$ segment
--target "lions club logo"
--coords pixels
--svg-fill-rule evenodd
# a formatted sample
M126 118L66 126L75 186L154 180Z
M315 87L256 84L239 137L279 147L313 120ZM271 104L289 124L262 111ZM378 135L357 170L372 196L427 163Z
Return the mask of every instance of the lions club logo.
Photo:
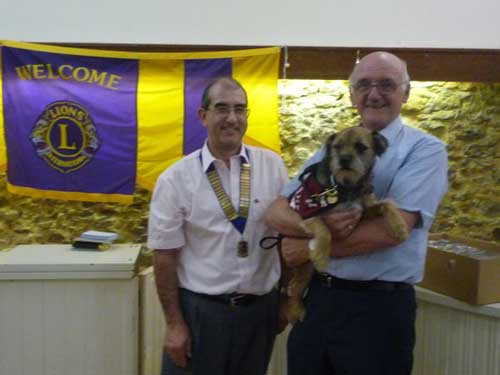
M64 173L68 173L79 169L89 162L98 150L100 144L95 126L87 110L82 106L74 102L68 101L58 101L52 103L47 106L37 120L30 137L31 141L34 146L38 156L45 160L48 165L57 170Z

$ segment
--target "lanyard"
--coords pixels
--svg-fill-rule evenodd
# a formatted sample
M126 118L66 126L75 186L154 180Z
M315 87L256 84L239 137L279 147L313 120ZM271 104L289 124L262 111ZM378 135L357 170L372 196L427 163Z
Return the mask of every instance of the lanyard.
M250 198L250 188L251 166L243 157L240 157L240 184L239 207L239 212L237 213L231 202L231 201L227 194L224 190L218 173L213 163L212 162L206 172L207 178L226 217L241 234L243 234L248 216L249 212ZM203 166L201 150L200 152L200 160Z

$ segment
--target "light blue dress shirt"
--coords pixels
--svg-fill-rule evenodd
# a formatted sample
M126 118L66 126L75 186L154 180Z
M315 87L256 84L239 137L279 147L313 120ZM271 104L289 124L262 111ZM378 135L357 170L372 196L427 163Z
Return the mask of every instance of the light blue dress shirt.
M422 131L403 124L400 118L396 119L380 132L388 140L389 146L383 155L378 158L374 170L374 193L378 199L392 199L400 209L420 214L419 220L413 229L408 240L397 246L387 248L364 255L340 258L331 258L328 269L329 273L337 277L354 280L379 280L409 282L413 284L422 281L426 254L428 234L438 207L447 189L447 175L448 167L446 147L439 139ZM326 149L322 148L306 162L296 177L284 188L282 195L288 197L301 185L298 177L304 168L320 161L324 156Z

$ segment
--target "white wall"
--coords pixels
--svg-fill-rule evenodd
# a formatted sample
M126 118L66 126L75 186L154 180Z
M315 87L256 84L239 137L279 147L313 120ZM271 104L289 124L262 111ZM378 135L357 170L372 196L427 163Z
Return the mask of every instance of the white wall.
M278 45L303 46L441 48L500 49L500 1L496 0L361 0L192 0L88 0L84 1L58 0L0 0L0 39L45 42L59 42L227 45Z

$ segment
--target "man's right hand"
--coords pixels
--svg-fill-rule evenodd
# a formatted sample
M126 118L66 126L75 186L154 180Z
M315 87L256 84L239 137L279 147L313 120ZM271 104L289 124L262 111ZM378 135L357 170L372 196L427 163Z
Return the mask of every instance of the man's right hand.
M281 244L281 248L283 259L285 263L288 267L296 267L309 261L309 250L308 243L310 240L309 238L283 237Z
M280 197L275 200L266 211L265 218L266 224L283 235L295 237L312 237L307 233L306 233L300 224L302 220L301 216L291 208L286 198Z
M181 323L169 324L167 327L165 338L165 342L164 346L165 350L176 365L183 368L187 366L188 359L191 358L191 338L188 327L185 322L179 322Z

